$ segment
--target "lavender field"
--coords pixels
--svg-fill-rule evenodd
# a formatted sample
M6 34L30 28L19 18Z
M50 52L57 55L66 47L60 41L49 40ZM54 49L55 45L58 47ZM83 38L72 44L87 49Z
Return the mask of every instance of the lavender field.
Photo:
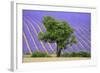
M76 12L64 12L56 11L58 12L54 11L48 11L32 10L23 10L23 17L22 15L23 19L22 17L23 23L23 27L22 32L23 30L23 37L22 35L23 41L23 55L28 54L30 54L36 51L47 52L45 53L51 54L55 54L56 52L56 47L57 47L56 43L52 43L44 42L39 40L38 37L39 32L45 32L46 30L44 26L42 20L43 22L43 17L46 16L51 16L56 19L59 20L63 20L69 23L72 28L74 29L74 33L78 42L77 44L73 44L72 46L62 51L63 52L78 52L80 51L91 52L91 14L89 13L84 13L80 12L82 13Z

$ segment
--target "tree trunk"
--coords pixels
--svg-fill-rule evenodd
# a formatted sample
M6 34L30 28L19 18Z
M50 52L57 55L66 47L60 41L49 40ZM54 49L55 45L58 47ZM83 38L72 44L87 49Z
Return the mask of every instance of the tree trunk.
M61 52L61 48L58 48L57 46L57 53L56 51L57 57L60 57Z

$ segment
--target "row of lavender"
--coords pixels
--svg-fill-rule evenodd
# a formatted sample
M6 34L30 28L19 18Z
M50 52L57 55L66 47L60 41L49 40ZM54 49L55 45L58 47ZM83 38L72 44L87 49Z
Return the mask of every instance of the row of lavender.
M56 51L56 43L49 43L43 42L39 40L38 39L38 35L40 31L44 32L46 31L44 25L42 24L43 16L46 15L52 16L56 18L60 18L56 16L58 16L63 17L63 15L60 16L61 12L60 13L59 15L56 14L54 15L55 12L40 12L42 11L38 12L40 11L35 12L35 11L24 10L23 13L23 52L24 54L29 53L35 52L36 51L40 51L50 53L55 53ZM90 52L91 47L91 43L90 40L91 42L90 31L91 31L90 28L90 24L87 24L80 20L78 20L76 21L75 19L74 23L70 24L71 27L74 28L75 32L74 34L75 34L78 41L78 43L73 45L67 49L62 51L66 52L64 51L69 52L75 52L82 51L86 51ZM67 20L67 18L62 19L65 20ZM77 23L77 27L76 25Z

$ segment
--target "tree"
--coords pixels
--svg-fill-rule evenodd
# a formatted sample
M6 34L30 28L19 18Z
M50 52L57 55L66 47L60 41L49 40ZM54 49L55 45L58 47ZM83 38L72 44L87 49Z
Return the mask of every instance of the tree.
M46 29L46 32L40 32L38 35L39 40L40 40L51 43L56 43L57 45L57 52L56 50L57 57L60 57L61 51L63 49L68 49L66 48L73 45L71 44L77 43L76 37L74 36L74 32L73 28L71 28L67 22L63 21L59 21L50 16L44 16L43 21L43 23Z

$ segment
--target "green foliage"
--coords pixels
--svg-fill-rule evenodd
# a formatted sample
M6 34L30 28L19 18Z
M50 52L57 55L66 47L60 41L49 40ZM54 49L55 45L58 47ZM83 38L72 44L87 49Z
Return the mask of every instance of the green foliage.
M74 35L74 31L73 28L71 28L69 24L65 21L59 21L50 16L44 16L43 23L46 29L46 32L40 32L38 36L39 40L40 40L51 43L56 43L57 45L57 50L59 48L60 49L64 49L62 48L66 49L66 44L68 46L72 46L72 44L76 44L77 43L76 39Z
M91 55L92 54L88 52L84 52L82 51L78 53L80 55L78 56L86 57L90 57Z
M35 51L37 52L33 52L31 56L32 57L50 57L47 53L43 52Z
M69 52L71 53L66 52L60 56L65 57L91 57L91 54L88 52L81 51L79 52Z

